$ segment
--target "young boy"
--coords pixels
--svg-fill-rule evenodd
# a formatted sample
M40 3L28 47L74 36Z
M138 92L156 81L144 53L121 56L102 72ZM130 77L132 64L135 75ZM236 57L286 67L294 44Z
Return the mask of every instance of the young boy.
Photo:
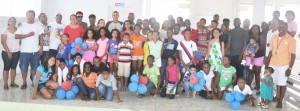
M254 98L252 94L253 94L251 89L246 83L244 78L238 78L237 85L234 86L234 91L236 91L243 94L245 97L243 101L240 103L243 103L247 101L248 99L249 98L250 98L252 105L252 107L255 107Z
M99 56L95 56L93 59L93 71L91 71L97 73L98 76L101 74L103 69L102 68L107 66L102 62L101 63L101 58Z
M68 68L67 68L65 59L61 58L60 60L59 58L59 66L57 70L58 81L58 85L61 86L62 83L67 80Z
M229 92L233 91L232 90L232 85L236 80L236 69L232 66L230 64L230 60L228 56L224 56L223 59L223 65L219 66L217 74L218 77L217 77L219 81L218 85L217 89L218 87L218 98L220 101L223 97L224 91Z
M247 44L245 54L244 52L244 56L241 64L244 65L246 64L246 56L251 58L250 66L249 69L252 69L253 68L255 53L258 51L259 47L258 43L256 42L256 38L252 36L251 38L250 36L250 42Z
M75 60L74 65L77 64L80 66L80 71L83 72L84 70L83 71L84 68L84 64L86 62L82 59L82 55L80 53L76 53L75 56Z
M58 60L62 58L66 60L67 61L69 61L71 57L70 50L71 50L71 46L68 42L69 38L69 35L67 34L63 34L62 39L61 37L61 42L57 49L58 52L57 57Z
M154 57L153 55L149 55L147 59L148 63L148 64L145 68L143 72L143 75L141 76L144 76L148 78L148 83L146 85L147 89L147 93L151 93L149 94L156 96L157 93L158 95L160 80L161 82L160 77L160 73L158 68L154 66ZM144 95L139 95L139 99L140 98Z
M130 39L130 35L127 33L125 33L123 38L123 42L121 42L118 46L119 51L118 52L117 56L118 60L117 67L118 65L118 76L120 77L121 83L121 89L122 91L126 91L128 82L128 78L130 74L131 57L131 54L133 46L129 41Z
M119 93L117 87L117 82L115 78L111 73L110 75L110 71L108 67L104 67L102 68L102 72L98 77L98 78L96 82L96 86L98 89L101 95L100 95L102 99L107 99L105 100L112 101L113 99L114 94L117 98L117 102L116 100L117 103L123 102L120 98Z
M155 57L155 61L154 66L158 67L160 70L161 65L162 67L161 58L162 53L163 49L162 51L163 42L159 40L159 33L158 31L154 31L153 34L153 40L148 42L150 55L153 55Z
M196 72L197 70L195 65L190 65L189 70L189 72L186 72L183 79L183 84L185 92L185 96L189 98L191 97L190 94L190 90L192 90L192 88L190 88L189 83L191 75L196 75Z

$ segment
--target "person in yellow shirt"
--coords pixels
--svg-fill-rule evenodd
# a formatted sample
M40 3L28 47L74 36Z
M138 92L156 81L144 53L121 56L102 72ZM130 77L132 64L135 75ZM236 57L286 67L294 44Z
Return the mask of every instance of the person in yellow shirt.
M143 63L145 67L147 64L147 58L150 54L148 42L151 41L152 41L153 36L153 32L151 31L147 33L147 40L144 45L143 47L144 51L144 59Z

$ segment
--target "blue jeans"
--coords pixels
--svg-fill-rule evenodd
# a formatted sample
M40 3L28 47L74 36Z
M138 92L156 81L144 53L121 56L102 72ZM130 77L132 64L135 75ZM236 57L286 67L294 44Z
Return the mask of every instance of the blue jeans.
M183 85L185 92L185 94L189 94L190 90L191 89L189 85L189 81L183 81Z
M147 82L148 80L148 83L146 85L147 89L147 93L152 93L155 89L156 88L154 83L148 78Z
M113 87L109 87L103 84L100 84L98 88L98 90L99 90L101 95L99 96L102 96L106 98L106 100L111 101L113 100L114 92L112 88Z
M31 68L31 71L36 71L37 67L38 69L39 63L39 56L38 52L29 53L21 52L20 55L20 62L19 66L21 70L21 72L27 72L28 70L29 64Z
M249 71L249 66L245 66L243 72L243 78L247 81L248 81L249 73L250 69ZM246 83L247 83L247 82L246 81Z
M93 88L89 88L84 82L82 79L82 78L79 77L75 79L77 79L77 84L82 94L82 95L87 96L91 99L97 100L96 99L96 93L94 89Z
M168 64L167 61L167 59L161 59L162 66L161 67L161 72L160 70L161 74L161 82L159 87L163 87L166 77L166 68Z

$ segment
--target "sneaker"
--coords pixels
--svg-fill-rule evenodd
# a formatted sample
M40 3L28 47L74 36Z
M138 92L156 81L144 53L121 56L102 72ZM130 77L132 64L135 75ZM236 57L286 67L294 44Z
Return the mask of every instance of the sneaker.
M246 64L246 60L242 60L241 65L245 65Z
M253 70L251 69L253 69L253 65L251 64L250 63L249 69Z

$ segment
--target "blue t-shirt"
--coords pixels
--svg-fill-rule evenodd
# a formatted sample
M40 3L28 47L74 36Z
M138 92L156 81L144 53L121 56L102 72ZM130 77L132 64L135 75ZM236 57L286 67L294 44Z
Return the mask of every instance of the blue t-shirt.
M115 40L110 39L110 40L107 41L107 43L109 46L109 53L112 55L117 55L118 49L118 42Z
M50 78L52 75L52 68L49 68L47 72L45 72L44 68L41 64L37 69L37 71L41 72L41 74L38 84L46 83ZM33 79L33 85L35 83L37 74L36 74Z
M253 43L254 44L248 43L247 46L247 51L256 51L256 50L258 47L259 46L257 42ZM253 48L251 48L251 45L256 46Z
M57 55L57 59L61 59L62 58L66 60L67 62L68 60L68 56L71 50L71 45L69 44L65 44L65 48L62 50L60 50L60 44L57 49L58 53Z

